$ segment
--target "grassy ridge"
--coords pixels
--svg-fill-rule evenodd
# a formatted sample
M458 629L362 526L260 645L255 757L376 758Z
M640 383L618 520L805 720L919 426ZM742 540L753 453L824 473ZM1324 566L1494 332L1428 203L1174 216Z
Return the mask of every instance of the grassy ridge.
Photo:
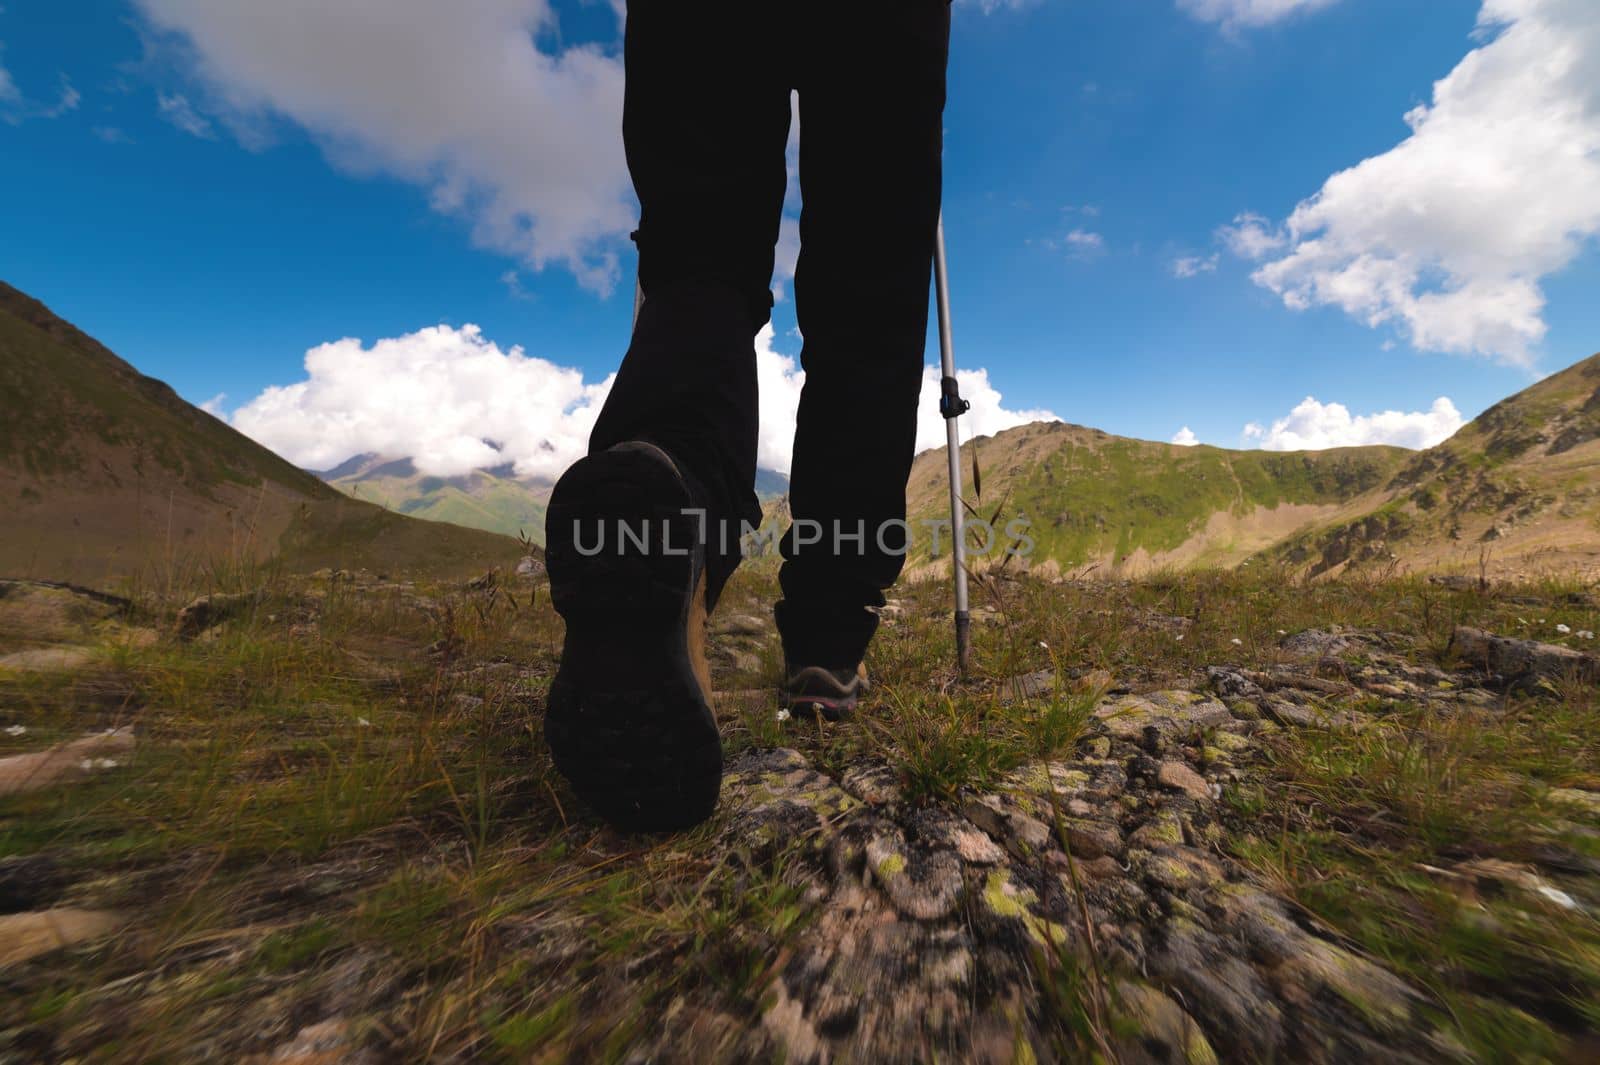
M1285 505L1340 505L1383 486L1401 467L1409 453L1397 448L1367 447L1304 453L1238 452L1204 446L1187 448L1126 439L1066 425L1031 425L963 446L968 494L984 518L1000 506L1001 523L1013 516L1027 516L1037 547L1033 557L1073 567L1098 559L1119 563L1138 550L1153 555L1174 551L1205 531L1216 514L1247 520L1258 508L1270 510ZM911 510L916 519L935 518L948 507L940 495L942 453L921 455L912 479ZM971 492L974 460L982 476L982 501ZM1225 556L1230 544L1214 545Z
M181 399L164 383L144 376L101 345L51 314L44 306L0 282L0 461L42 480L69 477L93 477L101 471L100 460L114 454L134 466L169 472L191 490L204 494L225 483L250 488L267 479L314 500L332 497L330 490L318 480Z

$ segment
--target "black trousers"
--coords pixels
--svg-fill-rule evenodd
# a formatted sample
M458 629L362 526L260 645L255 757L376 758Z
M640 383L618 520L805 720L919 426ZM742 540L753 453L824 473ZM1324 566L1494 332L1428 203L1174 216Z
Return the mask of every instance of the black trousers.
M907 535L903 522L927 332L932 251L941 195L942 118L950 25L949 0L818 0L794 5L762 0L628 0L624 145L643 213L637 237L644 302L628 353L590 439L591 453L628 439L648 439L674 455L709 510L708 572L713 600L738 564L738 524L760 522L755 492L758 410L754 338L770 317L772 272L785 190L791 90L800 100L801 249L794 289L806 379L799 408L790 485L793 524L784 537L778 624L790 663L853 669L876 629L875 608L900 572ZM716 532L720 522L732 528L725 548Z

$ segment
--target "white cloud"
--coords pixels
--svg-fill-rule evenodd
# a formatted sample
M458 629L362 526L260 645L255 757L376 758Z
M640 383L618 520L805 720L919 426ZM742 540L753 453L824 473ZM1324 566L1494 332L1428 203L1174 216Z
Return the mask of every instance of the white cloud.
M228 420L224 407L228 395L224 392L220 392L198 405L200 409L221 419Z
M788 474L790 467L796 417L804 375L794 358L777 352L773 347L774 331L770 323L758 335L756 343L759 399L758 466Z
M1511 365L1532 366L1545 333L1543 280L1570 264L1600 230L1600 10L1592 0L1485 0L1478 19L1480 44L1434 87L1432 104L1418 106L1405 116L1413 134L1395 148L1330 177L1318 193L1298 206L1286 223L1289 252L1259 268L1253 277L1294 309L1333 306L1372 327L1394 325L1419 350L1489 356Z
M504 351L471 325L455 328L445 324L367 345L356 339L339 340L311 349L305 356L306 381L268 389L232 413L232 425L302 467L326 470L361 452L411 458L421 472L450 477L511 461L523 475L554 477L581 456L611 379L587 385L580 371L526 355L519 347Z
M958 370L956 376L963 398L971 404L971 410L959 420L962 441L979 436L992 435L1014 427L1035 422L1060 420L1055 414L1043 409L1010 410L1004 406L1002 394L990 381L987 369L979 368L971 370ZM947 435L945 421L939 412L941 374L935 367L927 366L924 373L920 399L916 448L917 452L946 445Z
M1233 224L1220 227L1217 232L1218 238L1237 256L1252 260L1259 260L1287 246L1289 237L1281 231L1273 229L1267 219L1253 213L1246 212L1236 216Z
M1178 7L1196 18L1219 23L1228 28L1256 27L1273 23L1294 15L1316 11L1333 5L1339 0L1178 0Z
M1196 435L1188 426L1184 426L1179 432L1172 437L1170 442L1175 445L1183 447L1191 447L1198 446L1200 442Z
M187 97L182 94L172 94L158 93L157 100L159 113L163 119L183 132L202 139L212 139L214 135L213 125L209 120L197 112Z
M501 349L474 326L436 326L367 346L357 339L338 340L310 350L305 356L306 380L268 389L232 413L233 426L302 467L325 470L361 453L411 458L422 473L451 476L511 462L520 475L554 478L585 453L588 437L614 378L587 384L581 371L526 355L522 348ZM769 324L756 340L760 400L759 465L788 472L803 374L794 358L773 348L774 330ZM959 372L963 394L974 406L962 422L963 437L993 433L1028 422L1055 419L1048 411L1009 411L983 369ZM917 441L918 450L943 444L945 431L938 409L938 373L928 366L923 377ZM220 417L223 395L203 406Z
M1172 264L1173 275L1179 279L1189 279L1205 273L1212 273L1217 270L1220 259L1220 255L1214 254L1207 257L1178 257Z
M1038 243L1045 248L1053 252L1065 252L1074 258L1090 258L1104 251L1106 243L1102 234L1080 227L1068 232L1060 238L1052 237L1039 238ZM1034 243L1031 237L1027 243Z
M1066 245L1083 252L1096 252L1104 249L1105 243L1103 236L1098 233L1079 228L1069 232L1065 238Z
M203 107L249 143L267 118L286 119L312 132L333 164L357 174L388 173L428 188L433 208L469 220L476 243L517 257L533 270L552 263L568 266L588 287L608 292L618 279L617 255L634 221L635 209L619 136L623 83L621 56L594 46L540 46L556 38L558 25L549 0L481 0L457 5L425 0L274 0L270 3L220 3L215 0L135 0L163 41L177 40L189 74L205 89Z
M1336 403L1324 404L1309 396L1285 417L1275 420L1269 427L1253 422L1244 427L1243 438L1257 447L1274 451L1317 450L1338 447L1384 444L1416 449L1432 447L1453 435L1465 423L1462 416L1450 399L1441 397L1426 411L1411 412L1387 411L1354 417L1346 406Z

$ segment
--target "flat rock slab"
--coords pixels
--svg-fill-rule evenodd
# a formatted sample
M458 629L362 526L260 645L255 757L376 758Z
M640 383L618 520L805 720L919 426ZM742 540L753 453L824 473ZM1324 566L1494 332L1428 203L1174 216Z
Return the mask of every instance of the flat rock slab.
M21 673L53 673L72 672L89 667L98 659L97 653L92 648L67 646L26 650L0 656L0 672L7 671Z
M95 625L125 613L130 605L127 600L68 585L42 581L0 580L0 637L15 636L38 642L68 642L82 639Z
M1455 629L1450 648L1464 660L1476 668L1514 678L1533 676L1556 678L1574 676L1591 683L1600 683L1600 658L1561 646L1530 640L1502 637L1477 629L1463 626Z
M114 768L118 758L132 751L136 742L132 730L123 728L89 736L42 751L0 759L0 797L22 794L40 790L99 769Z
M0 916L0 971L54 951L99 939L112 933L122 924L122 918L116 912L64 907L41 911Z
M1187 691L1164 691L1137 695L1124 695L1108 701L1095 710L1094 717L1102 721L1112 736L1122 739L1135 740L1142 736L1146 727L1156 727L1162 734L1218 725L1232 720L1232 714L1222 702L1205 694Z

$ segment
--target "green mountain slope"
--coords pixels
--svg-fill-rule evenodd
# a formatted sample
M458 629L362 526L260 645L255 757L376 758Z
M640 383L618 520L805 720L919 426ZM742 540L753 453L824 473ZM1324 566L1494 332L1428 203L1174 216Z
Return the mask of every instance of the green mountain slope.
M525 535L543 545L545 513L554 484L552 480L518 477L509 466L475 471L467 475L447 478L427 475L418 471L409 459L368 454L355 456L333 469L318 474L324 481L353 498L371 502L397 513L515 536ZM787 477L773 470L758 470L756 490L763 502L778 498L787 493Z
M352 498L369 502L394 512L426 520L446 522L510 536L525 535L542 544L545 513L553 481L517 477L509 467L476 471L464 476L444 478L422 474L409 459L368 454L355 456L334 469L318 474L330 485Z
M411 521L353 501L182 399L163 382L148 377L23 293L0 282L0 516L0 573L92 582L132 578L158 570L279 559L289 565L330 564L421 567L432 570L466 570L517 557L516 543L480 532Z
M998 527L1019 516L1027 518L1035 562L1050 561L1064 570L1088 568L1141 571L1158 566L1234 565L1289 533L1335 513L1342 505L1386 483L1402 467L1409 453L1399 448L1371 447L1300 453L1233 451L1205 446L1189 448L1117 437L1096 430L1060 423L1038 423L967 443L963 448L963 466L968 475L968 499L986 520L999 508ZM943 452L919 455L909 484L910 511L918 522L948 514ZM982 479L982 500L970 489L974 449Z
M1493 406L1443 444L1413 456L1381 493L1362 499L1352 511L1289 540L1275 553L1321 574L1355 562L1398 562L1417 568L1475 567L1532 574L1539 570L1592 572L1600 555L1600 358L1597 354Z
M1365 563L1430 570L1489 568L1496 572L1527 572L1540 567L1600 574L1600 356L1585 360L1496 405L1443 444L1423 452L1376 446L1313 452L1273 452L1181 447L1115 437L1095 430L1057 423L1028 425L964 445L967 498L985 519L999 509L998 525L1026 516L1035 545L1031 561L1068 572L1139 573L1154 569L1237 565L1257 556L1302 565L1314 576ZM909 508L915 523L948 516L944 452L919 455L909 484ZM912 563L931 570L926 532ZM973 450L982 476L982 499L972 491Z

